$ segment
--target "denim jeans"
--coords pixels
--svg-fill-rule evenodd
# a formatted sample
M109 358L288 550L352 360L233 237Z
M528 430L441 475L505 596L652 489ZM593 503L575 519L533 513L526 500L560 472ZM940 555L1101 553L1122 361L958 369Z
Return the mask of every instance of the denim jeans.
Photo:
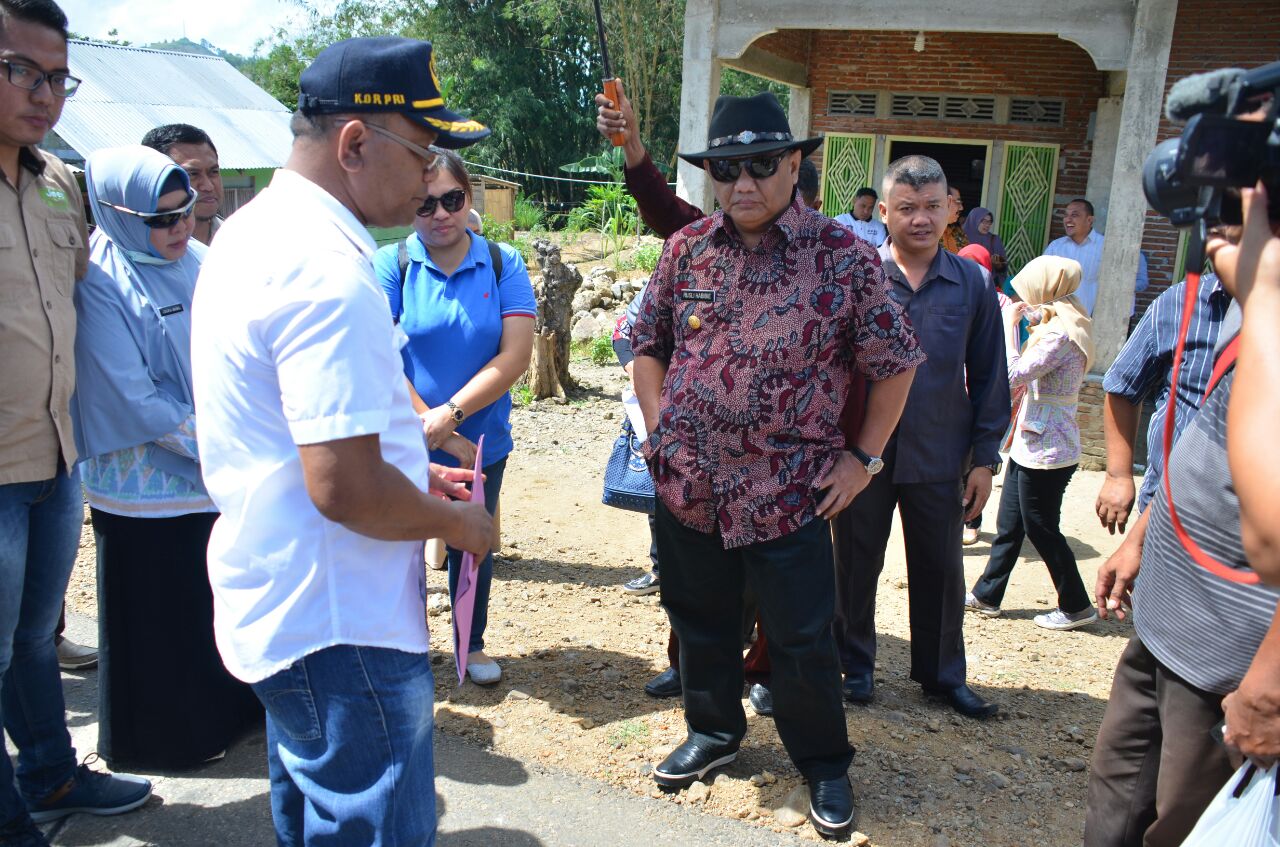
M475 603L469 642L469 653L484 649L484 633L487 626L487 612L493 573L493 557L491 551L480 564L477 572ZM482 469L485 476L484 487L486 508L491 516L496 511L507 459L504 458ZM448 571L451 605L455 603L462 552L453 548L448 548Z
M434 844L436 824L433 753L433 677L428 656L390 649L339 645L311 653L276 674L252 686L267 712L267 746L273 815L279 847L429 847Z
M77 761L65 723L65 706L54 641L65 592L78 548L83 517L83 502L78 471L39 482L0 485L0 718L18 750L17 787L28 799L37 800L47 796L72 777ZM14 785L14 768L8 756L0 753L0 828L25 814L25 806Z

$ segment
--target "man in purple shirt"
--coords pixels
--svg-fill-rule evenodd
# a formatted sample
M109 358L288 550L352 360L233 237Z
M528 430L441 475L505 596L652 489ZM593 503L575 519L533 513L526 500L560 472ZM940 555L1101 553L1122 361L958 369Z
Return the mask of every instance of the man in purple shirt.
M658 495L656 520L659 557L663 563L662 600L678 636L688 738L653 771L659 785L681 788L734 759L747 727L742 707L741 628L744 586L754 588L773 662L775 724L789 754L809 783L811 821L821 834L840 835L853 823L853 796L846 772L852 757L839 695L839 669L831 628L833 614L831 537L826 521L850 503L877 469L866 454L878 454L896 424L916 366L925 358L901 309L890 297L872 249L852 233L804 206L795 192L800 161L821 139L795 140L777 98L767 92L750 98L720 97L712 117L707 151L681 156L710 173L722 211L687 226L670 238L642 302L633 335L636 392L650 435L645 445ZM838 423L855 369L871 382L864 427L849 451Z
M965 590L961 541L961 523L981 513L1000 465L998 447L1009 422L1011 403L998 303L993 285L982 277L978 265L940 248L939 242L950 208L945 174L935 160L922 156L907 156L891 164L883 182L880 208L890 235L879 251L892 296L907 314L930 358L918 371L900 422L884 453L884 470L834 523L837 594L836 635L845 672L844 697L851 702L867 703L872 699L876 644L874 616L875 594L896 507L902 520L910 594L911 678L922 685L925 695L942 699L963 716L982 719L998 711L968 688L962 629Z

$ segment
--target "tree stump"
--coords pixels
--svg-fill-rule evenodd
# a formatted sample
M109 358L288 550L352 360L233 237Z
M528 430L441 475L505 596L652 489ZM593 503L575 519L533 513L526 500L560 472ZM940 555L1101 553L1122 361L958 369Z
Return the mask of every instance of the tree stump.
M561 403L566 401L565 388L576 385L569 373L570 325L573 299L583 280L577 268L563 263L559 247L541 238L535 242L536 260L543 274L532 281L538 312L534 328L534 344L527 380L533 399L552 398Z

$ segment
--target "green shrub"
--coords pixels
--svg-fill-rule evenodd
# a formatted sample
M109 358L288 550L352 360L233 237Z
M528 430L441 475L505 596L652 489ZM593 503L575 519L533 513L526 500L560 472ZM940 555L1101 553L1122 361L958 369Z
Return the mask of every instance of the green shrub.
M590 347L590 358L593 364L600 366L609 365L615 358L615 353L613 348L611 335L606 334L599 336L592 340Z
M660 244L645 243L640 245L634 250L632 260L636 268L651 273L655 270L663 249Z
M523 382L514 386L509 390L514 407L524 407L529 405L532 401L532 392L529 386Z
M544 229L546 217L545 210L535 202L523 197L517 197L514 202L513 221L515 229L523 231L532 231Z
M534 245L534 240L529 234L516 234L510 244L519 251L524 259L527 267L533 265L537 254Z
M489 241L509 243L513 240L515 228L512 222L499 222L486 214L482 214L483 236Z

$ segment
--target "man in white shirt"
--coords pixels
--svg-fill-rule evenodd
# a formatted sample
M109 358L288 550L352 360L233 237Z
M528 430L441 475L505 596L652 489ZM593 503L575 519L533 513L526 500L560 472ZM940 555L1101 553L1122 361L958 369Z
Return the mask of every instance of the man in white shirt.
M453 471L448 482L430 468L421 425L410 403L399 350L406 338L391 320L370 262L377 246L364 227L407 225L425 200L436 157L427 145L462 147L490 134L486 128L446 110L434 76L430 43L391 37L344 40L329 47L302 73L291 157L266 190L225 225L204 264L193 307L193 372L204 478L221 514L210 541L208 562L215 603L215 634L224 663L233 674L251 684L266 708L273 813L279 844L432 845L436 825L432 736L433 677L427 655L423 539L437 537L458 548L483 556L491 537L491 520L482 506L434 497L428 488L462 496L468 471Z
M835 220L852 230L856 235L877 248L885 241L888 235L886 227L881 221L872 219L878 198L877 192L872 187L861 187L855 194L854 206L851 213L844 213L836 216Z
M1072 259L1080 263L1082 270L1082 279L1076 295L1083 303L1088 313L1092 315L1097 297L1104 236L1093 229L1094 217L1094 208L1091 202L1083 198L1077 198L1070 201L1064 210L1063 223L1066 235L1051 242L1044 250L1044 254ZM1135 283L1135 292L1144 291L1149 283L1145 254L1140 252L1139 267ZM1136 301L1130 315L1136 307Z

